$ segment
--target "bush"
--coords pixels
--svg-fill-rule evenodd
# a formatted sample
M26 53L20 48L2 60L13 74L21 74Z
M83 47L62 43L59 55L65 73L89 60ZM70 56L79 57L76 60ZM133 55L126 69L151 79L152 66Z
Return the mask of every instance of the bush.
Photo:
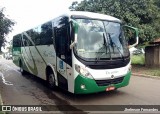
M131 64L136 65L145 65L145 58L144 54L140 54L142 55L132 55L131 58Z

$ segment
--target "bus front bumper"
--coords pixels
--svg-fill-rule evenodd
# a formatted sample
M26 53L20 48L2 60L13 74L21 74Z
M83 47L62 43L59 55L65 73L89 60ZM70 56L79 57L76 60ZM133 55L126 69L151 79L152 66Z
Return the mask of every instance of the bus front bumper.
M112 86L113 87L116 89L117 88L123 87L128 85L129 83L130 78L131 74L131 72L128 72L124 77L122 81L120 83L112 84L111 84L107 86L99 86L94 79L90 79L80 75L77 76L75 80L74 93L77 94L86 94L99 92L106 91L107 88Z

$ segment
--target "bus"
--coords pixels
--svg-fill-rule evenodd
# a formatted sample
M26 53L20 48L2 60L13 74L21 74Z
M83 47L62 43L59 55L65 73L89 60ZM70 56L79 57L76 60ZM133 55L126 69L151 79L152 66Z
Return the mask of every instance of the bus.
M19 67L20 67L20 71L23 75L28 72L46 81L50 88L54 89L58 87L75 94L86 94L107 91L115 90L121 87L128 86L131 75L131 64L129 48L134 46L138 44L138 29L133 27L124 25L122 21L114 17L107 15L89 12L77 11L72 11L62 15L38 26L13 36L13 47L12 51L13 59L13 63ZM132 36L129 34L127 34L131 32Z

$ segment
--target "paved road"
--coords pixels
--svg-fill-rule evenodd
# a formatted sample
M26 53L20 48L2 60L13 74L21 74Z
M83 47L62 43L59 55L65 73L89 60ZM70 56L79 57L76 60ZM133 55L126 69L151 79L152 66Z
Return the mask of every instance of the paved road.
M8 60L0 59L0 90L4 105L58 105L67 105L71 107L72 108L74 108L74 105L160 105L160 80L156 79L146 78L144 77L132 76L131 79L129 86L122 88L119 89L115 91L98 93L86 95L74 95L59 89L57 91L53 91L47 88L45 81L42 80L37 78L36 77L29 74L23 77L19 71L19 68L14 65L11 60ZM60 110L61 113L64 110Z

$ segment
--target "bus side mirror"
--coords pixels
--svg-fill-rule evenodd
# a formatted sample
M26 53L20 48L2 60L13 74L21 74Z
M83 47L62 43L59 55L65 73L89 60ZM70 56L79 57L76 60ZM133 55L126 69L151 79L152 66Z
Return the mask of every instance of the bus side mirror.
M126 26L123 26L126 39L128 42L129 48L131 48L137 45L139 41L138 34L138 29L130 26L124 25Z

